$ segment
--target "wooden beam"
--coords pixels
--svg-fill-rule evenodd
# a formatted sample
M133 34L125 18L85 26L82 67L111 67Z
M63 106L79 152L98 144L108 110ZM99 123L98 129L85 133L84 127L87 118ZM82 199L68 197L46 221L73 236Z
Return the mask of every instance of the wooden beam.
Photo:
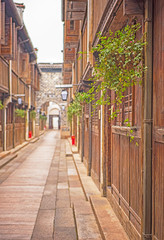
M123 14L126 15L143 15L143 0L124 0L123 3Z
M87 10L86 9L86 3L84 2L68 2L67 5L67 11L77 11L78 12Z
M66 19L69 20L82 20L84 18L85 12L67 12L67 14Z
M68 2L85 2L86 4L87 0L68 0Z

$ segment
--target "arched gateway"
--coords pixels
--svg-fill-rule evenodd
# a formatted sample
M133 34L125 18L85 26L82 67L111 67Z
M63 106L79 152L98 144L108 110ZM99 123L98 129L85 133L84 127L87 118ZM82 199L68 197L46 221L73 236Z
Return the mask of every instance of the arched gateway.
M66 128L67 128L67 124L66 109L67 103L62 100L61 95L62 89L54 87L57 85L59 85L63 83L62 72L62 64L60 63L40 63L39 66L40 69L42 74L40 81L40 91L37 92L37 113L39 113L43 115L46 115L47 118L46 123L46 127L50 129L60 129L61 127Z

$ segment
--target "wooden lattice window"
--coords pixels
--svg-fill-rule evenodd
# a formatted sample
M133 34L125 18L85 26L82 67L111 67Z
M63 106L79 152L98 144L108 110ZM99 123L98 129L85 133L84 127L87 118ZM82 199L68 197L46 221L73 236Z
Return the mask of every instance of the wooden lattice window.
M97 106L93 109L92 110L93 113L92 114L92 123L94 126L98 126L99 120L99 106ZM99 98L99 94L98 91L95 95L95 99L93 103L94 106L95 104L95 103Z
M115 125L120 126L126 126L128 122L129 123L131 124L129 125L133 125L133 121L134 122L132 118L134 117L132 117L133 99L133 88L131 85L124 93L124 97L121 104L119 106L117 116L115 121Z
M74 30L75 28L74 20L70 20L70 30Z

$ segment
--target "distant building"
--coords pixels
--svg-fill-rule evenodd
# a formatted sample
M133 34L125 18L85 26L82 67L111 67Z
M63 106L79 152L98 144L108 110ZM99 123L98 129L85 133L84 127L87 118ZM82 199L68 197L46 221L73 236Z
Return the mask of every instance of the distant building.
M40 80L40 89L37 93L37 108L38 112L45 113L46 117L47 115L46 126L47 128L52 129L59 130L60 128L62 133L62 129L68 130L67 121L66 110L67 104L68 103L63 101L61 96L62 90L62 88L56 88L56 85L60 85L63 84L62 68L62 64L60 63L40 63L39 65L40 71L41 69L42 76ZM45 126L40 125L41 129Z
M24 4L16 4L11 0L2 0L0 3L0 10L1 8L0 17L1 22L0 35L0 45L1 49L0 56L0 99L1 103L0 116L0 152L12 149L13 148L28 139L30 131L30 136L35 136L35 120L30 113L35 110L35 102L36 90L39 90L39 81L41 74L37 64L37 56L23 21L23 14Z

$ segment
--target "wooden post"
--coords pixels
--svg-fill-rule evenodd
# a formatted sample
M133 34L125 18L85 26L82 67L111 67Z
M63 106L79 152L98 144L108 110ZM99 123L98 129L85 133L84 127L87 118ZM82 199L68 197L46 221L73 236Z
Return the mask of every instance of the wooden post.
M15 103L13 106L13 148L15 148Z
M88 171L88 176L91 176L92 162L92 103L89 103L89 156Z
M84 154L84 132L85 128L84 123L84 104L82 107L82 117L81 130L81 134L82 138L80 139L82 139L81 144L81 162L83 162Z
M147 44L145 48L145 65L149 69L145 72L144 91L144 147L144 154L143 158L144 164L143 189L143 239L146 240L151 240L152 238L152 95L153 97L152 90L153 79L152 74L152 16L153 18L152 9L152 0L146 0L145 3L145 24L146 40Z
M3 123L2 121L3 132L2 130L3 134L3 151L6 151L6 108L4 105L4 108L2 110L2 114L3 118L2 116L3 120L2 119Z
M102 194L105 198L107 194L107 173L106 175L107 171L107 168L105 148L105 130L106 132L105 125L105 107L103 104L102 109L102 169L103 167L102 171L103 177L102 181L103 179Z

